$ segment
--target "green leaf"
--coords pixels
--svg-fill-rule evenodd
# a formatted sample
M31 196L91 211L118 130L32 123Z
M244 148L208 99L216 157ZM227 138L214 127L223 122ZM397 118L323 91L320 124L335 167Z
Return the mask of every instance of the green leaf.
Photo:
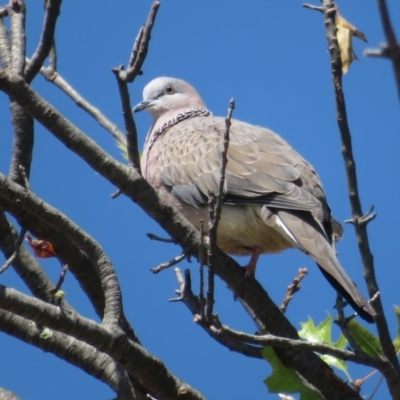
M395 349L396 354L399 353L400 349L400 307L395 305L394 308L395 314L397 318L398 328L397 335L395 339L393 341L393 345Z
M305 323L301 323L302 329L298 332L299 336L309 342L314 343L326 344L330 346L341 350L345 349L347 345L347 340L342 333L339 338L336 342L332 342L331 337L332 321L332 317L328 317L322 322L316 326L311 318ZM321 359L328 364L333 366L341 370L348 375L347 370L347 363L342 360L330 355L321 355Z
M283 393L287 394L298 393L300 394L300 400L323 400L322 395L300 377L294 370L283 365L278 357L272 347L265 347L262 351L263 356L272 367L272 374L267 378L264 381L270 393Z
M379 339L363 326L358 322L354 318L348 322L348 327L350 332L354 339L363 351L371 356L378 357L382 355Z

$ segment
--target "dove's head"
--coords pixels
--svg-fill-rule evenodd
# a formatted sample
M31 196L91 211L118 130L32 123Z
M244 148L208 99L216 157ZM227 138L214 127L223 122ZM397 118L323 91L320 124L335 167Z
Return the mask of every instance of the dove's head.
M195 89L185 81L179 79L166 77L159 77L147 84L143 92L143 101L133 108L133 112L137 112L143 110L149 111L155 120L163 116L169 118L181 112L191 108L206 108L201 98Z

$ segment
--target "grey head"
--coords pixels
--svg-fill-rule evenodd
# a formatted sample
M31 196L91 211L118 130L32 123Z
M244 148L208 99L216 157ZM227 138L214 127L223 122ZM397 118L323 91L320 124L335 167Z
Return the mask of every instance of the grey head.
M188 83L179 79L167 77L159 77L147 84L143 92L143 101L135 106L132 111L137 112L144 110L148 111L153 117L155 121L161 117L170 117L178 113L191 108L205 108L205 105L197 91Z

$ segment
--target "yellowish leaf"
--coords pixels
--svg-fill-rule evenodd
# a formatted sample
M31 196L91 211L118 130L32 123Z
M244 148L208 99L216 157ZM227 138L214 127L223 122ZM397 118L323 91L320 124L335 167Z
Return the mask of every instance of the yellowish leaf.
M340 50L340 54L342 63L342 73L346 74L353 60L358 58L354 53L352 40L354 35L361 40L367 42L365 34L360 31L355 27L351 24L338 13L335 22L337 30L337 37Z

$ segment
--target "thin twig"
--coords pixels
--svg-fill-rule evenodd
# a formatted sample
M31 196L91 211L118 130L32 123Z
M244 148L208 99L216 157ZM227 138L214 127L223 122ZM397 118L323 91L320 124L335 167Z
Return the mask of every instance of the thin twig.
M64 281L65 276L68 270L68 266L66 263L64 266L63 264L60 274L59 279L55 287L51 290L51 294L55 294L58 292L62 285Z
M27 228L21 228L20 234L19 234L14 246L14 250L12 254L6 261L0 269L0 274L1 274L7 270L12 264L16 258L20 247L24 239L27 232Z
M343 297L339 294L337 294L337 300L335 306L336 310L337 308L339 319L335 320L335 324L339 326L343 334L354 351L357 353L363 354L364 353L359 345L353 337L347 324L348 320L355 317L355 314L348 318L345 317L344 312L344 307L348 304L344 302Z
M373 212L374 210L374 206L372 205L368 211L363 216L358 219L358 224L366 224L373 220L377 217L377 213ZM354 218L353 218L343 221L348 224L353 224L355 223Z
M384 376L382 375L379 380L376 386L368 399L368 400L372 400L375 395L377 392L380 386L381 385L384 378Z
M204 287L204 222L205 221L201 220L199 221L200 225L200 230L199 228L200 233L199 256L199 273L200 277L199 282L199 295L200 315L202 320L206 319L205 318L205 310Z
M12 264L16 258L20 247L23 241L28 230L29 229L27 229L23 227L20 232L15 243L13 252L0 269L0 274L1 274L7 270ZM30 191L30 186L26 172L25 168L21 164L19 167L20 176L21 174L23 184L26 190Z
M387 46L383 46L382 51L385 55L385 56L390 58L393 62L393 66L396 82L399 97L400 99L400 46L397 40L396 35L391 22L386 2L386 0L378 0L378 3L380 15L387 42Z
M328 354L343 360L348 360L359 364L366 365L379 369L385 368L388 363L379 358L372 357L365 354L359 354L352 351L338 349L325 344L313 342L307 342L302 340L290 339L282 337L278 337L270 334L262 335L252 335L241 332L235 331L226 326L221 326L221 328L225 333L228 336L247 343L256 344L267 346L290 348L294 350L309 350L323 354Z
M298 276L294 278L292 284L288 286L287 290L286 295L280 307L280 309L284 314L286 310L295 293L300 290L301 285L300 284L301 280L308 274L308 272L307 268L300 268L299 271Z
M49 67L48 68L42 67L40 70L41 74L49 81L51 82L61 90L76 103L76 105L82 109L95 119L98 123L110 133L119 144L126 145L126 141L124 133L110 120L97 108L88 101L80 94L57 72L53 68Z
M322 13L324 13L325 9L325 7L311 5L311 4L304 3L303 2L302 7L313 10L318 11Z
M152 233L146 233L146 236L151 240L155 240L160 242L169 243L174 243L174 240L169 238L163 238L159 236Z
M223 148L221 153L220 176L219 185L217 194L209 193L209 219L208 228L209 244L207 252L208 252L208 265L209 269L208 276L208 283L206 309L206 320L210 322L213 311L214 299L214 268L211 261L214 249L217 245L217 230L222 210L222 205L224 197L225 179L225 173L228 160L228 154L230 130L232 115L235 105L235 101L232 97L229 104L228 113L225 119L225 128L223 140Z
M223 149L221 153L220 175L220 179L219 184L218 193L216 197L216 202L213 221L209 221L209 231L210 241L211 246L215 245L216 241L216 235L217 229L221 214L224 194L225 178L225 172L228 161L228 156L227 158L229 143L229 138L232 115L233 111L235 108L235 100L232 98L229 105L227 118L226 116L225 121L225 128L223 144Z
M138 147L137 134L137 130L135 122L133 117L132 110L128 88L126 81L120 79L120 72L124 69L123 64L117 68L114 68L112 71L115 75L117 82L120 97L122 106L122 110L124 121L126 133L126 153L130 164L135 170L140 171L140 159Z
M62 0L45 0L45 15L40 39L37 47L31 59L25 68L25 78L28 83L32 81L39 71L50 52L53 45L57 19L60 13L60 9Z
M128 64L128 70L132 69L138 56L139 46L141 42L143 37L144 27L140 27L139 31L135 40L135 41Z
M162 263L155 267L150 269L150 271L154 274L156 274L164 270L181 262L186 256L184 252L179 255L170 260L170 261Z
M175 291L180 297L169 299L169 302L183 302L189 309L193 315L198 315L200 312L200 306L199 297L195 296L192 291L191 286L191 279L190 270L188 269L185 270L185 279L183 276L179 268L175 267L174 271L180 288Z
M134 119L131 110L132 110L127 83L132 83L137 76L142 74L141 69L147 55L149 43L151 38L151 33L160 3L154 2L151 7L149 15L145 26L140 29L135 41L129 62L127 71L124 70L124 66L122 65L112 70L116 77L120 95L126 132L127 153L130 164L138 171L140 171L140 160L137 137L137 131Z
M156 1L152 4L146 23L141 31L140 31L135 43L129 62L129 67L127 71L119 70L119 80L126 82L132 82L137 76L142 74L141 69L147 55L152 30L160 3Z
M201 308L199 300L199 297L194 295L191 289L191 279L189 269L185 270L185 280L179 268L175 268L176 277L180 288L176 292L180 297L168 300L171 302L183 302L191 312L194 317L194 321L200 326L216 341L230 350L234 351L246 356L259 359L262 358L261 351L263 347L250 345L230 338L220 329L221 324L215 316L211 322L207 321L199 315L201 312Z

